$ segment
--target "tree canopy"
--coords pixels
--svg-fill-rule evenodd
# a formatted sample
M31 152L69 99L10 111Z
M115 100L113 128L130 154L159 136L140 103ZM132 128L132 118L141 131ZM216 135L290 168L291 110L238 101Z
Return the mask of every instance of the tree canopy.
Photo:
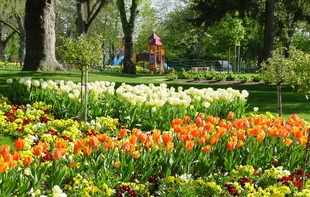
M60 37L67 37L75 39L81 34L85 34L89 37L101 36L102 55L105 59L103 63L108 64L118 53L121 47L123 37L128 40L125 44L127 56L124 60L124 72L135 73L132 60L135 52L144 52L147 48L147 39L151 34L155 33L160 37L165 49L166 60L173 58L205 59L210 60L227 59L229 46L237 43L241 44L241 57L243 61L256 63L264 59L264 51L269 54L273 50L283 46L288 50L291 45L307 53L310 51L308 46L310 42L309 35L310 30L309 26L310 8L308 1L294 0L243 1L239 0L213 0L209 1L199 0L186 1L182 0L153 1L149 0L91 0L87 1L77 0L66 1L60 0L55 3L55 34L56 46L62 43L58 41ZM25 31L24 27L25 5L7 0L3 0L1 5L0 18L0 52L4 61L4 53L8 58L19 57L22 61L25 48ZM274 3L274 22L270 22L274 27L266 26L266 2ZM61 54L57 53L57 59L62 59ZM267 34L272 37L266 40Z

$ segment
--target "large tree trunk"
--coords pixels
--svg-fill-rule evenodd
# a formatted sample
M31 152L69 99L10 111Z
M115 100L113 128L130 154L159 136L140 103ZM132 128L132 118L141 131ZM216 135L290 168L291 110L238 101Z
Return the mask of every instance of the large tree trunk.
M123 73L136 74L136 68L133 60L134 54L133 42L133 38L132 35L126 35L125 38L125 44L124 42L125 48L123 64L123 69L122 71Z
M122 72L124 73L131 74L136 74L136 68L134 64L133 57L134 53L133 42L133 35L135 24L135 20L138 13L137 8L138 4L138 0L132 0L132 4L131 2L129 21L127 18L124 0L118 0L118 7L120 12L120 16L122 24L122 27L125 39L125 51L123 63L123 68Z
M57 61L55 57L55 15L54 9L55 5L55 0L27 0L26 3L25 29L26 31L26 54L24 64L23 71L53 71L63 69L61 65Z
M275 26L274 21L275 23L274 17L275 19L274 13L275 15L275 0L266 0L265 7L265 20L264 37L264 41L263 52L262 61L264 61L271 57L272 57L272 53L274 50L274 42Z

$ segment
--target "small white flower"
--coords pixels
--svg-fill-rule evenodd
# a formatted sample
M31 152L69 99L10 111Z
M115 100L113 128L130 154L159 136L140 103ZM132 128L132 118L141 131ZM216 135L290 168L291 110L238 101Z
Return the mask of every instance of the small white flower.
M23 83L27 80L24 78L20 78L19 80L19 84L25 84Z
M257 107L255 107L253 108L254 112L256 112L260 109Z
M33 80L32 82L33 86L38 87L40 86L40 81L38 80Z
M153 112L157 112L155 111L157 110L155 106L151 108L152 113Z
M24 174L30 176L31 174L31 169L29 168L25 168L24 170Z
M6 80L6 83L9 84L13 83L13 79L11 78L10 78Z

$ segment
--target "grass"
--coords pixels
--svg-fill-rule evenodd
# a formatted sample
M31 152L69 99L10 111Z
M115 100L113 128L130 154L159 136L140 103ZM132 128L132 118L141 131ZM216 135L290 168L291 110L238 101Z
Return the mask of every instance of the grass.
M89 71L89 81L111 81L115 82L117 86L124 82L131 85L142 84L142 83L147 84L151 83L156 84L165 83L169 86L176 87L182 86L185 90L190 87L202 88L211 87L215 89L220 88L226 88L231 87L240 90L246 89L249 93L247 114L253 112L253 107L258 107L260 113L270 112L276 115L278 110L277 103L277 89L275 85L266 85L262 84L258 85L244 85L240 84L226 85L221 85L197 83L193 82L187 83L167 80L167 75L138 74L134 75L117 73L106 73L98 71ZM17 69L0 69L0 94L6 95L5 94L7 87L5 81L10 78L16 79L22 77L31 76L32 78L41 79L64 80L66 81L71 80L75 82L80 82L80 71L76 70L68 71L60 71L51 73L49 72L23 72ZM290 86L287 85L282 87L283 117L287 118L292 114L296 114L308 121L310 120L310 109L309 100L307 100L305 96L293 90Z

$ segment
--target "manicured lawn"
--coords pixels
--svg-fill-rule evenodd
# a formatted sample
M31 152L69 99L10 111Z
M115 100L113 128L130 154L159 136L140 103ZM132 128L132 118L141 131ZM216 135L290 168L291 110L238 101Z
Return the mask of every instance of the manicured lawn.
M268 111L274 114L278 114L276 86L274 85L266 85L262 84L258 85L244 85L240 84L236 85L219 85L198 83L187 83L167 80L167 75L157 75L145 74L127 75L119 73L105 73L98 71L89 71L89 81L114 81L118 87L121 83L125 83L133 85L142 83L147 84L151 83L156 84L165 83L173 87L177 87L181 86L185 89L190 87L201 88L211 87L215 89L220 88L226 88L231 87L240 90L246 89L249 93L248 103L249 105L247 111L249 113L253 112L253 107L258 107L259 109L258 113L264 113ZM44 78L42 79L63 80L67 81L70 80L76 82L80 81L80 71L78 70L55 72L52 73L48 72L22 72L16 69L0 69L0 94L6 95L5 94L7 86L5 82L7 78L11 78L16 79L22 77L30 76L37 79ZM283 117L286 118L292 114L296 114L308 121L310 120L310 109L309 100L307 100L305 96L295 91L288 85L282 87Z

